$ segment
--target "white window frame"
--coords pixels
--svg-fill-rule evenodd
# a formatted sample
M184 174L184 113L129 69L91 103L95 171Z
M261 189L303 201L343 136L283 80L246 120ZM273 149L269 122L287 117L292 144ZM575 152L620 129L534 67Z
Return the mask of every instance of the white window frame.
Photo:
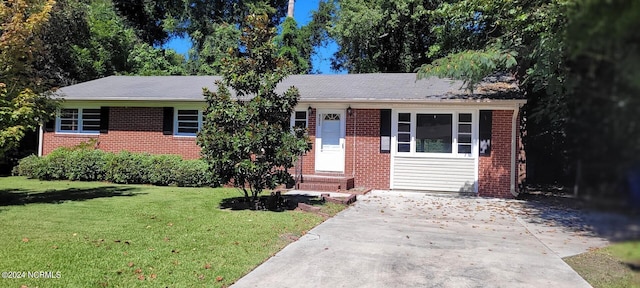
M395 128L396 134L395 132L396 138L395 151L401 153L409 153L414 150L416 145L413 136L415 133L415 125L411 124L414 122L412 121L413 115L409 112L397 112L396 115ZM402 152L398 151L398 145L403 143L404 145L409 144L409 152ZM409 124L409 132L405 131L399 131L399 124ZM399 114L410 114L409 121L400 121ZM404 135L409 134L409 142L404 141L400 142L400 134Z
M462 112L458 112L455 116L457 116L457 124L455 128L456 133L456 141L458 142L455 148L458 152L459 155L464 155L473 156L474 150L474 115L471 113ZM458 141L460 137L460 135L469 135L471 142L469 143L461 143ZM460 132L459 128L460 128L461 123L463 125L471 125L471 132ZM460 145L469 146L471 153L460 153L459 151ZM471 114L471 118L470 122L466 121L460 121L460 114Z
M198 129L197 127L198 133L202 128L203 118L203 112L201 109L193 108L182 107L178 108L179 107L174 107L174 113L173 134L174 136L185 137L195 137L197 136L197 132L195 133L179 133L178 130L179 126L177 125L179 124L178 117L179 111L190 110L196 110L198 115L198 121L197 119L198 125Z
M100 134L100 129L96 130L83 130L83 122L84 121L83 117L84 111L82 110L89 109L95 109L100 110L100 107L64 107L57 110L55 124L55 132L58 134L81 134L96 135ZM78 121L77 130L61 130L61 122L62 110L66 110L68 109L73 109L78 110ZM99 122L101 126L101 124L103 123Z
M296 119L296 113L299 112L303 112L305 113L305 117L304 122L305 120L305 127L303 128L308 129L309 127L309 112L306 110L297 110L292 112L290 119L290 128L293 130L296 121L302 121L302 119Z
M393 155L405 157L449 158L468 158L472 157L477 158L478 154L477 150L478 140L478 136L479 114L478 110L456 109L458 110L420 109L395 109L392 113L392 151ZM448 114L452 115L452 142L451 153L416 152L416 142L417 114ZM459 135L458 130L460 122L459 119L459 114L471 114L472 120L471 125L472 129L471 138L471 153L458 153L458 139ZM410 113L410 152L398 152L398 126L399 122L398 115L401 113ZM464 124L469 122L461 122Z

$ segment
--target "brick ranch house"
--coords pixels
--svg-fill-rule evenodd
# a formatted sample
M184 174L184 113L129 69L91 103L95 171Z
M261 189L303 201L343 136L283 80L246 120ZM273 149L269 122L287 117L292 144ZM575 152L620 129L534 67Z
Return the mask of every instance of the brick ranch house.
M472 93L463 90L461 81L433 78L416 81L416 74L400 74L300 75L289 76L277 88L282 90L294 85L300 90L301 98L291 119L291 125L306 126L314 148L300 159L295 174L301 177L300 189L329 190L363 187L382 189L469 192L484 196L512 198L517 194L518 179L524 171L518 164L516 156L519 152L519 112L525 101L514 84L496 80L484 83ZM62 88L58 92L65 100L55 120L46 124L40 135L39 153L44 156L59 146L71 146L96 138L100 149L115 152L123 150L161 154L177 154L189 159L199 157L200 149L194 137L202 123L202 112L205 106L202 87L215 91L216 76L112 76Z

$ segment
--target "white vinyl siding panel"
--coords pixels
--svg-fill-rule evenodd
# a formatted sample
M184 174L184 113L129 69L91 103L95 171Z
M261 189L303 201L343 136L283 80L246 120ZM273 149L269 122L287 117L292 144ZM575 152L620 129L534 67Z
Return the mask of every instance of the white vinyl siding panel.
M475 158L462 158L412 157L395 156L393 170L393 189L424 190L450 192L474 192L475 178Z

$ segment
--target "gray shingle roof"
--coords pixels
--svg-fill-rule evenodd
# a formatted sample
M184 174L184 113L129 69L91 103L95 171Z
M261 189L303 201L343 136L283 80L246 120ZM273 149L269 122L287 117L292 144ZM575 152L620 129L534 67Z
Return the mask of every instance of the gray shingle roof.
M518 90L512 78L496 78L490 79L477 88L472 94L462 89L462 81L458 81L433 77L428 79L416 80L416 74L410 73L400 73L396 74L358 74L336 75L291 75L278 85L278 90L283 91L292 85L299 89L301 96L300 102L324 102L337 101L368 102L435 101L492 99L523 99L523 95ZM170 101L203 101L202 87L207 87L212 91L216 90L214 82L222 78L219 76L112 76L61 88L58 92L60 96L68 100L116 100L155 101L159 100Z

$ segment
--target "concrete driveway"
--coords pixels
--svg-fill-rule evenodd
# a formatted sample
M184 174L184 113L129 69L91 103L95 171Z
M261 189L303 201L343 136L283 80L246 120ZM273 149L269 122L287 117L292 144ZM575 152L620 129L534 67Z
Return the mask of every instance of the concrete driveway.
M374 191L368 195L360 196L356 204L315 228L238 281L233 287L591 287L560 258L583 252L590 248L605 246L609 240L586 231L588 225L562 226L556 220L566 219L564 210L557 215L532 207L521 201L447 196L405 192ZM628 228L640 233L640 229L631 221Z

